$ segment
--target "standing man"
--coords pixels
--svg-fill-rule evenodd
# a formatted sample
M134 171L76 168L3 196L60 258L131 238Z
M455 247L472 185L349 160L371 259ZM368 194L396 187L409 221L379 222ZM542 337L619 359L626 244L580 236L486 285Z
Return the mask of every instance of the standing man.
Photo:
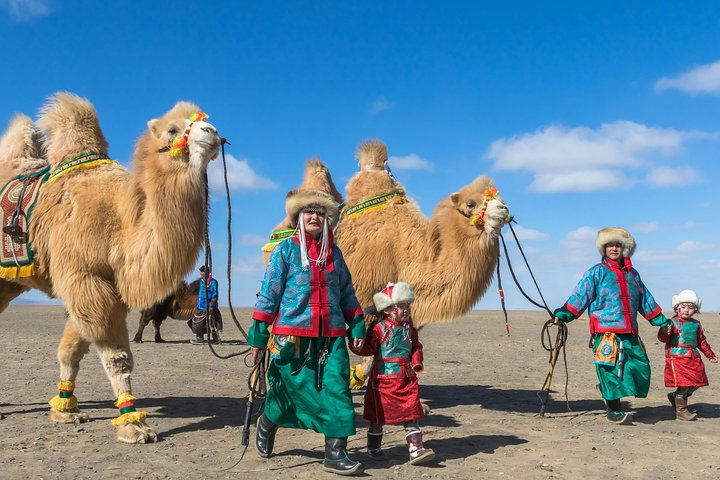
M201 282L198 297L198 302L193 317L187 323L196 337L189 342L192 344L205 344L204 334L208 331L207 321L209 320L212 343L216 344L220 343L218 332L222 331L222 317L218 307L218 282L213 278L211 274L206 277L205 265L201 265L199 269Z

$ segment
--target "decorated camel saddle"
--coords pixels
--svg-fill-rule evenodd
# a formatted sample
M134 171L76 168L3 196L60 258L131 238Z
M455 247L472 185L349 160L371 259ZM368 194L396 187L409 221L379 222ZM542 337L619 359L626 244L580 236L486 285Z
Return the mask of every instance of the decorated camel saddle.
M2 251L0 259L0 278L12 279L32 276L36 274L33 260L32 243L30 232L31 216L40 194L43 185L47 182L52 182L64 174L77 169L91 167L101 164L113 162L103 153L87 153L64 162L51 171L50 165L17 176L9 181L0 192L0 207L2 211L3 224L2 229Z

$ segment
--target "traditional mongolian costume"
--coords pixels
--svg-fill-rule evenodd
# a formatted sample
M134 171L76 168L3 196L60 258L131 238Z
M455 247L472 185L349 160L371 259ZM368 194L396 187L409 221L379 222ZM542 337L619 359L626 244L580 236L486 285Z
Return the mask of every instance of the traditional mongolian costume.
M336 473L349 474L357 472L360 464L349 459L346 451L347 437L356 433L354 409L348 381L350 368L345 337L363 338L365 334L364 317L354 292L350 273L339 248L334 245L331 229L338 219L338 206L329 195L314 190L296 190L289 193L286 202L286 211L297 231L273 249L258 296L248 341L251 346L263 348L270 344L271 362L268 371L268 388L263 415L259 418L255 445L261 457L270 457L278 426L313 430L325 435L325 468ZM317 241L305 234L301 211L322 209L325 213L324 231Z
M633 419L621 410L620 398L628 396L645 398L649 392L651 370L645 348L638 334L637 314L639 313L655 326L662 327L670 322L662 313L661 308L643 283L638 272L634 269L630 258L634 252L636 243L633 238L626 230L619 228L604 228L597 233L596 245L602 257L602 262L588 269L565 304L554 312L555 317L567 323L577 318L587 309L590 319L591 345L595 352L596 373L599 381L598 388L608 408L607 419L619 423L628 423ZM605 246L611 243L619 243L624 251L618 263L605 256Z
M194 344L201 344L205 342L203 335L208 331L207 322L210 321L210 328L211 338L213 343L219 343L220 339L218 333L223 330L223 323L221 314L218 305L218 282L209 275L201 281L198 294L198 302L194 312L193 318L189 319L187 323L197 337L190 342ZM200 271L205 273L205 266L201 264Z
M687 409L688 398L700 387L709 385L700 351L711 361L716 361L717 358L706 339L701 323L694 318L682 319L679 315L675 315L667 329L661 329L658 333L658 339L665 344L665 357L666 361L664 375L665 387L676 387L676 391L668 393L668 398L676 412L676 418L683 420L695 420L698 416ZM695 309L700 310L701 302L694 291L684 290L672 298L673 308L677 311L678 306L682 303L689 303L695 305Z
M419 396L419 386L416 373L423 370L423 350L418 338L418 333L409 318L405 322L392 318L388 310L399 304L408 307L414 300L414 294L410 285L404 282L389 285L373 297L375 310L383 317L368 333L365 344L356 354L364 356L374 356L372 369L370 373L364 403L364 418L370 422L367 444L367 455L375 460L386 459L381 449L384 424L404 424L411 465L431 460L435 452L422 446L422 434L417 421L424 416Z

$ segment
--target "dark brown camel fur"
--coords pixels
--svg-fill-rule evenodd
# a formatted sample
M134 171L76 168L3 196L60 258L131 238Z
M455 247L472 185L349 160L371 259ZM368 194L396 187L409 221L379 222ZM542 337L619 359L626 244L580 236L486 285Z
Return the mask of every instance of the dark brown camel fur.
M145 327L152 321L155 331L154 341L157 343L165 343L160 334L160 326L164 320L168 317L178 320L188 321L193 315L198 299L200 280L198 279L189 284L185 281L176 289L176 291L160 302L147 309L141 311L138 330L133 340L136 343L143 343L142 336Z

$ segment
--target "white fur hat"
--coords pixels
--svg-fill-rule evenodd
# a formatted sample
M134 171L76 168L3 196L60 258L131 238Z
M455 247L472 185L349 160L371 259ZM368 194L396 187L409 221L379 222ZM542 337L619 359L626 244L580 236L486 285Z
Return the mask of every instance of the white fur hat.
M684 303L691 303L695 305L699 309L701 308L702 302L694 291L685 289L678 294L672 297L672 306L674 310L679 304Z
M394 284L390 283L382 290L374 295L373 299L376 310L379 312L393 305L400 303L406 303L411 304L415 299L412 287L407 282L398 282Z
M630 258L634 253L636 246L635 240L628 231L622 228L617 228L609 227L599 231L596 238L596 246L601 256L605 256L605 246L609 243L617 242L621 244L623 249L623 257Z
M293 228L297 228L297 219L300 211L306 208L323 208L330 228L334 228L338 220L338 205L331 195L319 190L301 189L297 189L289 192L286 197L286 210L287 218Z

